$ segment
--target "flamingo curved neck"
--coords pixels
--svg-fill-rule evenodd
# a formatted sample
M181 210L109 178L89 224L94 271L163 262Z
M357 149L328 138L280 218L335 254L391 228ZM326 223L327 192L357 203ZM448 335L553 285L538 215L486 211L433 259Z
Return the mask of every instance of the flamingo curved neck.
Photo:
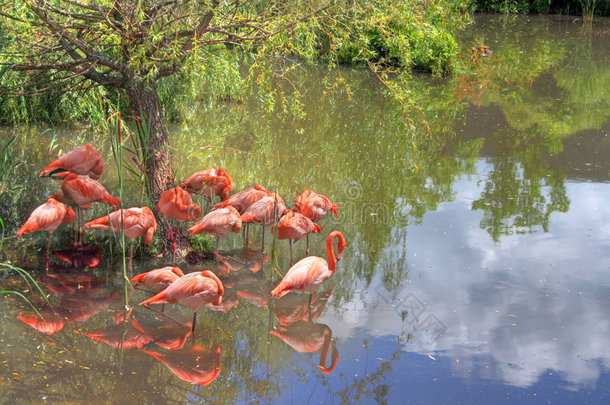
M333 372L336 366L339 359L339 354L335 344L332 340L332 332L328 329L325 334L323 346L320 355L319 366L323 374L329 374ZM330 367L326 367L326 362L331 343L332 343L331 363Z
M337 236L331 236L333 237L328 237L326 243L329 270L334 273L336 269L336 257L334 253L334 247L333 243L334 239Z

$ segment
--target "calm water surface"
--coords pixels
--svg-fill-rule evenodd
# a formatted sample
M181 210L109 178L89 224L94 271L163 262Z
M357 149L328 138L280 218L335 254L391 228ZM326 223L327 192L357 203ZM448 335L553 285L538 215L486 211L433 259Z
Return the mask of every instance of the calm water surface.
M6 225L5 258L30 270L47 292L53 311L16 276L0 278L0 289L20 290L40 307L46 320L38 321L23 301L13 295L0 298L0 402L125 403L501 403L610 403L610 181L610 21L597 19L591 32L584 32L573 18L520 17L516 18L481 17L461 39L464 60L470 60L470 47L484 43L494 55L469 64L465 71L449 79L417 78L413 92L422 108L409 119L387 96L383 87L364 71L342 71L354 85L354 101L348 103L346 95L325 96L318 72L302 71L299 80L309 85L303 100L306 117L257 110L258 99L238 106L194 105L188 123L174 129L172 140L179 178L206 167L223 166L234 176L237 191L258 182L278 190L289 204L306 187L327 195L340 206L340 216L322 219L323 235L311 237L313 254L325 257L324 238L333 229L341 230L349 242L335 275L318 290L309 309L306 295L292 294L281 300L267 300L269 290L289 268L287 242L267 242L267 255L258 254L260 230L253 230L248 252L237 234L220 243L223 262L178 263L186 273L209 268L220 274L227 288L223 308L201 309L195 333L136 305L125 324L119 258L108 236L100 232L89 235L87 241L101 245L102 263L94 270L71 269L57 256L48 277L42 265L46 235L28 235L20 245L12 238L31 210L59 185L35 175L52 159L47 148L55 134L57 151L68 150L86 139L101 151L108 164L101 181L116 193L117 183L109 146L99 138L61 130L2 130L3 139L15 134L14 155L19 164L12 178L23 190L2 195L0 213ZM169 264L167 257L137 261L136 274ZM171 305L164 310L182 322L191 322L191 311ZM134 205L142 204L142 194L130 182L124 199ZM54 251L67 248L70 230L65 228L54 243ZM133 305L149 295L137 290L129 298ZM303 240L294 246L298 258L305 256ZM104 207L93 207L87 216L104 215Z

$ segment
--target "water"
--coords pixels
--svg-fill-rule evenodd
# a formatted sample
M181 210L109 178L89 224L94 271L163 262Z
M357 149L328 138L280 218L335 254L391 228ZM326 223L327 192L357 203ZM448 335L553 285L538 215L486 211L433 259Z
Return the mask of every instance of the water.
M224 312L201 309L194 337L171 321L135 305L127 324L123 323L119 256L108 237L97 231L87 239L100 245L101 263L95 270L64 270L57 260L49 278L40 264L47 235L29 235L18 245L11 236L41 199L58 188L56 183L35 176L50 159L46 152L54 132L17 137L14 146L20 163L12 179L25 190L1 197L0 212L6 226L5 257L31 270L47 291L57 314L43 306L40 297L15 277L1 278L0 288L19 290L41 307L51 335L39 332L19 320L31 316L31 309L15 295L0 299L0 386L6 401L110 402L313 403L609 403L610 216L609 201L610 105L610 21L598 19L591 32L583 32L571 17L482 17L461 39L464 59L470 59L469 47L483 43L494 52L452 78L418 77L413 91L422 108L407 121L400 107L388 98L382 85L364 71L342 70L354 86L354 102L347 102L345 94L324 97L319 72L302 70L297 80L307 84L304 118L256 109L256 100L239 106L193 106L191 124L171 129L176 168L179 178L206 167L223 166L234 176L237 191L258 182L278 190L289 204L306 187L329 196L340 207L338 219L328 216L320 222L324 234L311 237L313 254L325 257L324 238L333 229L341 230L349 242L335 275L319 289L308 312L307 296L294 294L279 302L265 300L268 291L289 266L287 241L267 242L267 256L258 255L260 231L252 231L251 253L244 253L240 236L231 236L220 244L225 262L179 263L185 273L211 267L227 284ZM72 131L55 130L59 149L68 150L79 142ZM136 273L167 265L167 258L136 260ZM111 151L104 139L79 133L111 162ZM183 322L191 322L191 312L185 308L167 306L165 311ZM310 341L309 352L299 352L297 342L275 336L284 333ZM101 182L116 191L116 176L109 162ZM320 365L322 347L330 335L325 363L326 372L338 356L334 370L326 375ZM130 183L125 201L141 204L142 194ZM70 231L64 229L53 250L65 248ZM138 290L129 297L133 305L149 295ZM295 256L304 257L304 240L295 244ZM95 206L87 216L103 215L105 208ZM4 139L16 131L3 130ZM201 384L189 383L195 374Z

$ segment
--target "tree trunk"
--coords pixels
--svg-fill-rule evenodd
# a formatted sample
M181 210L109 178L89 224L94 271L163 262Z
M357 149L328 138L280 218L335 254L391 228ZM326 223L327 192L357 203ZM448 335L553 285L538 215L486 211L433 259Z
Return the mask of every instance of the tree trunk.
M137 159L145 161L140 161L141 167L145 172L148 183L149 196L153 206L157 204L163 192L176 186L175 177L171 156L168 133L165 126L163 112L159 97L154 83L135 80L130 80L125 87L134 119L137 125L138 134L140 139L141 156ZM188 238L182 230L177 236L176 242L177 246L177 254L183 255L186 248L191 245ZM167 237L168 233L166 221L158 221L159 233L161 237Z
M162 108L154 83L148 83L137 81L131 81L126 87L127 94L140 137L144 162L140 162L145 170L149 185L150 197L154 205L158 202L162 192L175 187L175 177L171 157L168 134L165 126Z

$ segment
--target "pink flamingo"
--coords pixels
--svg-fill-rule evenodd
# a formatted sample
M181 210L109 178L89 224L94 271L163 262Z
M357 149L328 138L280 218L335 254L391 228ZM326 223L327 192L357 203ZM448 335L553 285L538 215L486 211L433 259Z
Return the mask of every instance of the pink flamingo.
M114 232L119 232L123 230L125 236L131 240L129 258L129 270L131 274L133 270L132 264L134 239L140 236L144 238L144 242L148 245L152 244L153 236L157 229L157 224L153 213L147 206L139 208L120 209L107 215L88 222L83 226L86 228L110 230Z
M61 184L61 191L52 195L63 202L66 201L70 205L74 207L78 207L78 227L81 228L84 215L84 210L89 208L92 203L97 202L103 202L114 208L119 208L122 202L110 194L103 185L87 176L68 173L64 178ZM81 231L81 244L83 241L83 235Z
M166 191L161 195L160 200L155 208L165 217L177 220L177 224L175 232L172 233L171 228L168 223L169 236L172 240L172 265L175 264L176 238L179 230L180 221L191 221L197 219L201 214L201 208L193 203L192 199L189 193L180 187L176 187Z
M190 273L174 281L169 287L152 297L139 304L141 305L174 303L191 308L194 312L192 327L193 332L195 327L197 311L207 304L220 305L224 294L224 288L222 283L214 273L208 270L205 270L200 272Z
M211 168L195 173L181 183L182 187L188 192L196 194L200 194L202 198L206 198L210 202L212 201L213 195L218 195L222 201L226 200L230 192L233 188L233 181L229 174L222 169Z
M85 144L65 154L47 166L39 175L41 177L49 176L55 178L62 178L61 173L70 172L82 175L86 175L94 179L99 179L104 169L103 161L99 153L89 145Z
M167 266L162 268L152 270L145 273L142 273L134 277L130 280L134 288L140 284L150 288L153 292L157 293L162 291L168 287L176 280L184 275L183 271L178 267Z
M332 276L336 269L336 262L341 255L346 245L345 239L341 232L337 231L333 231L328 235L326 243L328 261L320 257L312 256L307 257L301 260L291 267L282 280L271 292L271 297L281 297L293 291L305 291L310 293L309 302L311 306L311 295L318 287L322 282ZM335 257L333 244L334 238L338 238L338 250L337 259Z
M17 236L20 237L24 234L36 231L45 231L49 232L49 237L46 250L46 268L48 271L49 261L49 254L52 234L59 225L73 222L75 218L75 214L73 210L50 196L45 203L40 205L32 212L23 226L17 231Z
M278 218L282 216L286 210L286 206L282 198L274 192L269 196L263 198L249 206L241 216L242 223L251 223L260 224L262 227L262 236L261 251L264 251L264 237L265 231L264 227L273 225L275 218Z
M288 239L290 248L290 261L291 267L294 263L293 258L292 246L294 242L299 240L304 236L310 233L318 233L322 231L322 228L307 217L299 213L289 209L281 218L277 226L277 239Z
M200 233L207 233L216 236L216 248L215 253L218 258L219 238L224 238L227 233L232 232L239 233L242 226L242 221L236 209L229 205L227 208L223 208L212 211L206 215L188 230L189 234L192 235Z
M306 188L300 195L295 198L295 211L296 211L306 216L314 222L318 222L328 211L332 211L338 218L337 206L331 202L328 198L320 194L314 192ZM307 234L307 243L306 254L309 254L309 239Z
M266 188L260 185L255 185L232 195L222 202L211 207L214 208L224 208L228 206L232 206L241 214L254 203L265 197L272 195ZM246 247L248 243L248 233L249 227L247 223L243 230L245 232L244 247Z

